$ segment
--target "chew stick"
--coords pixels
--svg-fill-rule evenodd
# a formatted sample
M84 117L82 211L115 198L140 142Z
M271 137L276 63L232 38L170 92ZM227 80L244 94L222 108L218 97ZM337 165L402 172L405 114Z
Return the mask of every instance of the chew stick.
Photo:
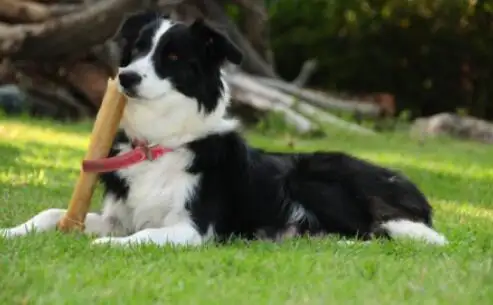
M118 128L126 102L125 97L118 92L115 80L109 78L106 91L95 120L87 152L85 156L86 160L98 159L107 157ZM74 188L67 212L64 217L60 220L57 226L60 231L67 232L74 230L83 231L86 214L88 213L92 196L94 192L98 177L98 173L89 172L85 172L81 169L77 182Z

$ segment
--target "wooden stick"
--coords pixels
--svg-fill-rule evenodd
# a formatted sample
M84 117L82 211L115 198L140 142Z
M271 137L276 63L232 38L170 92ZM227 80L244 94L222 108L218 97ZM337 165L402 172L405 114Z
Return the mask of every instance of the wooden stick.
M109 79L106 92L97 115L93 128L87 153L86 152L85 159L90 160L107 157L118 128L126 102L125 97L117 91L116 83L113 79ZM70 201L67 213L59 222L57 226L60 231L67 232L74 230L83 231L86 214L88 213L94 191L98 177L98 173L88 173L81 170Z

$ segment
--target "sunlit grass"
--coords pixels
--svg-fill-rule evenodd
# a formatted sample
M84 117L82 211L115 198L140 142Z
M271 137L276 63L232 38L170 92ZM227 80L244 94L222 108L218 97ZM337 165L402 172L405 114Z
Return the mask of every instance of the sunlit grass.
M484 145L439 139L421 142L401 134L372 137L361 137L334 131L319 139L303 139L286 135L268 136L252 131L247 134L251 144L277 150L342 150L402 171L421 187L435 207L435 226L450 239L451 244L443 249L409 242L359 244L348 246L338 244L333 238L292 240L281 244L258 242L248 244L239 242L227 247L209 246L197 249L180 249L146 247L124 250L89 247L90 237L64 234L55 232L11 240L0 240L0 304L246 304L369 304L491 304L493 280L493 148ZM24 119L3 119L0 124L0 227L12 226L48 207L66 207L89 139L90 123L71 125ZM99 193L95 195L94 210L99 206Z

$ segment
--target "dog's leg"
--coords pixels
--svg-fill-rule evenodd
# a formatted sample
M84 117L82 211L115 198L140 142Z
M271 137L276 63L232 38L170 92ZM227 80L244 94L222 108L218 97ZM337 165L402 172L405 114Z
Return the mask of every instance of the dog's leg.
M44 210L27 221L15 227L0 229L0 237L6 237L8 238L22 236L27 234L30 232L41 232L53 230L55 229L60 219L65 215L66 211L65 209L57 209L56 208ZM101 235L105 235L110 229L108 222L103 219L101 215L94 213L90 213L86 216L85 223L85 232L91 234L93 233Z
M103 202L104 208L101 214L95 213L87 213L85 220L85 226L84 233L99 236L106 236L110 235L122 236L128 233L128 225L125 221L129 213L128 208L121 201L114 198L111 194L107 194L104 198ZM11 228L0 228L0 237L14 237L26 235L30 232L42 232L56 229L57 224L66 213L66 209L51 208L41 212L24 223Z
M126 237L107 237L99 238L93 241L93 244L107 244L125 246L133 244L154 244L159 246L168 244L176 246L189 245L197 246L202 244L204 240L200 233L195 228L195 227L188 222L182 222L169 227L144 229Z

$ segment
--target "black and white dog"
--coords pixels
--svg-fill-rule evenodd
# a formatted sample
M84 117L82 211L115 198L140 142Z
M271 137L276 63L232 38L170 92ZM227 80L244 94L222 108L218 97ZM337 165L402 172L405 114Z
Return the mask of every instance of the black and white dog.
M154 13L142 12L127 17L116 36L122 47L121 62L118 74L119 89L129 98L121 124L122 130L115 140L111 156L120 155L133 150L135 140L145 141L170 150L159 157L103 174L101 180L105 190L102 214L89 213L85 221L85 232L98 235L93 244L128 245L138 243L151 243L159 245L200 245L210 240L225 241L232 237L251 239L261 236L275 239L286 234L303 235L335 234L341 237L368 240L381 237L390 238L405 237L439 245L447 244L446 238L432 229L432 209L425 197L412 182L398 173L339 152L317 152L304 154L272 153L249 147L237 131L237 122L226 117L229 100L228 87L222 77L221 66L227 61L239 65L243 55L226 37L200 19L189 25L175 22ZM53 230L65 211L61 209L49 209L40 213L24 223L12 228L0 230L0 234L8 238L27 234L30 230L41 231Z

